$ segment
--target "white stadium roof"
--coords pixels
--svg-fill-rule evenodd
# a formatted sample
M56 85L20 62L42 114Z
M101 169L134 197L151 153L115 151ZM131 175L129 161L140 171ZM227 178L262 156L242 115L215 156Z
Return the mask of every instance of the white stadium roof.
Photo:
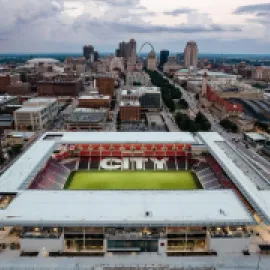
M93 226L106 225L110 226L145 225L159 226L166 225L188 225L192 224L205 225L232 224L230 225L253 224L254 220L249 213L243 206L232 190L203 191L95 191L35 191L29 190L24 192L13 201L6 211L0 211L0 217L1 223L6 225L22 224L32 226L55 224L65 226L78 225ZM145 212L149 213L148 217Z
M49 225L66 224L81 224L93 226L97 223L126 225L130 222L144 224L201 224L216 225L221 223L226 224L251 224L254 220L233 190L165 191L48 191L26 190L30 182L39 171L59 144L104 143L186 143L194 145L204 145L210 152L257 212L261 214L266 222L270 223L270 190L259 191L250 176L245 174L242 167L236 165L232 157L221 147L231 147L218 133L199 133L195 136L190 133L179 132L171 133L136 133L68 132L51 132L44 135L36 142L5 172L0 177L0 193L19 193L6 210L0 210L1 224L36 224L40 223ZM150 217L143 216L146 211L151 213Z
M224 142L229 149L230 145L217 133L199 133L199 136L206 145L210 152L221 166L223 169L238 188L245 197L251 204L257 212L263 216L266 223L270 223L270 190L266 190L262 191L257 188L253 181L252 177L249 176L250 172L245 173L241 167L238 167L232 157L226 154L226 151L220 148L218 144L220 142ZM254 170L254 168L250 167L249 170ZM258 174L261 172L254 171Z
M29 60L28 59L27 64L33 65L41 63L48 64L55 64L59 63L59 60L51 58L34 58Z
M184 133L174 132L169 133L165 132L144 132L146 133L138 132L107 132L89 133L85 132L71 133L66 132L60 141L70 143L82 142L89 143L158 143L181 143L196 144L197 142L194 136L190 133L182 132Z

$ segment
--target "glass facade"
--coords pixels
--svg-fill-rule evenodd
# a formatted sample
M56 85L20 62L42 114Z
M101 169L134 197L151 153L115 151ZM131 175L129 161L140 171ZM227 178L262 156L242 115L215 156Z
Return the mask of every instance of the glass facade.
M140 97L140 102L142 109L155 109L159 110L161 107L161 97L160 93L146 93Z
M129 251L148 252L157 252L158 250L158 241L156 240L108 240L107 243L107 247L108 251Z

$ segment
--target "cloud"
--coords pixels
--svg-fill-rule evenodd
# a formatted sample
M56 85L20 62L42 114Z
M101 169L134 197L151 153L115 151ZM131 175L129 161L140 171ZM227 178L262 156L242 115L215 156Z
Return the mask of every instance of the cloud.
M270 3L264 3L260 4L248 5L238 7L234 12L234 14L260 14L265 13L269 15L270 11Z
M176 16L183 14L188 14L193 12L197 10L189 8L178 8L180 9L175 9L170 11L166 11L162 13L165 15Z
M117 7L128 7L135 6L139 5L140 1L138 0L94 0L94 2L106 5Z
M0 6L5 8L0 17L0 51L5 52L62 51L75 51L80 52L83 44L93 44L97 50L112 51L120 40L127 40L134 37L139 44L147 40L154 43L166 43L167 39L171 41L178 47L181 42L185 43L189 39L207 39L219 40L223 38L240 39L254 33L252 38L267 41L269 36L263 32L265 28L257 23L242 25L231 25L226 20L226 24L216 24L210 13L186 7L175 9L177 3L169 10L164 12L156 11L153 3L153 12L150 5L143 6L144 0L0 0ZM266 9L257 12L252 18L267 21ZM178 19L175 14L186 14L182 18ZM172 17L164 17L165 12Z
M195 25L183 24L172 26L162 25L158 25L146 23L133 23L117 21L113 22L102 21L99 19L89 19L86 23L86 27L91 31L101 29L106 29L110 32L115 33L148 34L171 33L213 33L213 32L217 33L230 31L235 32L239 32L242 30L236 26L226 26L215 24L205 26L201 25ZM80 26L80 21L77 21L76 24Z
M266 27L269 27L270 21L270 3L262 3L264 4L259 4L242 6L238 7L234 12L234 14L241 15L252 15L252 18L248 18L247 21L252 23L256 23ZM266 33L268 32L268 29L265 29Z
M26 24L35 24L38 20L43 19L48 19L56 16L62 12L64 7L62 3L57 1L45 0L41 3L39 1L31 0L25 0L18 2L9 1L5 0L0 0L0 6L5 6L5 12L2 11L0 21L4 22L0 24L0 33L5 33L7 34L17 30L17 28L21 28Z

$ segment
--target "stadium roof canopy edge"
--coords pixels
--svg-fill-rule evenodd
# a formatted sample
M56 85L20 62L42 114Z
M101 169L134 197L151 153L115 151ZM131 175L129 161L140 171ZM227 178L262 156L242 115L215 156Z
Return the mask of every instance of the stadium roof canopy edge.
M39 191L28 190L17 196L7 209L0 212L0 216L1 224L12 226L18 224L23 224L26 226L36 226L40 225L45 226L71 226L75 225L90 226L139 226L143 225L156 226L180 226L197 225L202 226L235 225L255 224L255 222L250 214L243 206L236 195L232 190L211 190L189 191L75 191Z

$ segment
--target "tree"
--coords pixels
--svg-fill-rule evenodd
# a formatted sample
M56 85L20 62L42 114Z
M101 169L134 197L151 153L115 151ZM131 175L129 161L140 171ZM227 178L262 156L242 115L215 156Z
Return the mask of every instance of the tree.
M228 119L224 119L220 121L220 125L226 130L230 132L237 133L238 131L238 127L235 123Z
M178 104L178 108L181 109L188 109L189 106L185 99L180 99L177 104Z
M2 154L0 157L0 165L4 164L5 160L4 156Z
M211 124L205 116L206 115L204 115L200 112L196 115L195 122L197 124L198 130L203 131L210 131L211 129Z
M12 148L14 155L17 155L21 153L22 151L23 145L21 144L17 144L13 146L12 147Z
M141 82L133 82L133 86L142 86Z

